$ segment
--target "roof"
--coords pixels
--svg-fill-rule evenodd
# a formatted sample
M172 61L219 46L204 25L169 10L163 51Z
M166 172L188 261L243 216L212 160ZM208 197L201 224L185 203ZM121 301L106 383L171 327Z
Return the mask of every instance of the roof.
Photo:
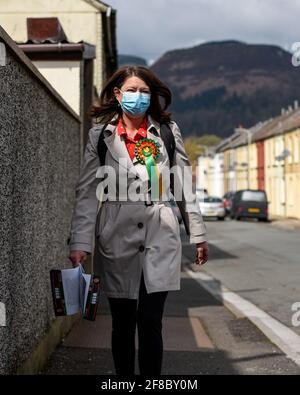
M216 148L216 152L223 152L227 150L228 149L232 148L232 145L235 140L241 135L239 134L241 133L235 132L230 136L225 139L226 140L221 141L217 147Z
M254 140L254 137L257 136L266 128L271 124L273 120L271 119L264 122L260 122L257 124L248 129L246 129L250 132L251 136L251 142L255 141ZM248 144L248 133L244 132L241 131L239 135L234 141L231 145L231 148L236 148Z
M272 137L276 135L282 134L290 131L300 127L300 109L293 109L275 118L270 122L265 125L260 131L253 136L253 141L257 141Z
M285 133L300 128L300 108L295 108L289 110L278 116L259 123L255 125L248 129L252 135L251 142L255 142L264 140L271 137ZM248 141L247 137L247 133L240 132L236 132L224 140L217 146L216 151L222 152L232 148L236 148L245 145L247 145Z

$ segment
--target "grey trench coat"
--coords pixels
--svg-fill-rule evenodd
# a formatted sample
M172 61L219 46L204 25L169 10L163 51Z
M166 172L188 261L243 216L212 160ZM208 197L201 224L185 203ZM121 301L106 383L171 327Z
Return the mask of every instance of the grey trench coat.
M89 131L88 139L78 181L75 192L76 198L71 224L69 248L73 250L81 250L90 253L94 252L94 272L100 275L102 290L109 297L138 299L141 274L143 269L145 285L148 293L180 289L181 251L180 229L177 217L168 201L158 202L147 206L143 203L128 204L120 202L109 203L105 202L100 205L96 192L103 178L96 177L97 172L100 168L97 146L99 136L103 125L97 125ZM104 141L108 148L106 153L105 164L115 168L117 175L120 170L127 176L128 189L134 180L138 180L142 183L148 183L149 178L145 165L139 163L136 159L131 160L122 137L117 133L115 125L109 124L106 129ZM187 210L186 195L186 187L182 184L182 198L177 203L185 222L191 243L196 243L206 241L206 227L203 221L196 195L192 189L191 209ZM157 165L160 173L165 166L170 166L167 152L160 135L159 125L149 116L148 121L147 137L156 140L160 146L161 153L157 159ZM175 138L176 146L174 157L174 164L181 168L190 164L185 151L182 136L178 126L173 120L170 125ZM117 182L116 186L117 194L120 187ZM118 182L125 179L117 176Z

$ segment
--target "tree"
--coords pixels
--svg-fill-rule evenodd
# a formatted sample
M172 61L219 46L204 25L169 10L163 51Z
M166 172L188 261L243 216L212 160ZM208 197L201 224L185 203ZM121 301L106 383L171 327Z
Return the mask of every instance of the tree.
M195 136L191 136L184 139L184 143L187 154L192 164L194 165L200 155L205 153L205 147L207 147L208 148L218 144L221 140L221 138L215 135L207 134L204 135L200 137Z
M184 143L187 154L191 163L192 167L193 182L196 183L196 167L198 158L201 154L205 154L206 148L208 148L218 144L221 140L221 138L215 135L206 134L200 137L195 136L191 136L184 139Z

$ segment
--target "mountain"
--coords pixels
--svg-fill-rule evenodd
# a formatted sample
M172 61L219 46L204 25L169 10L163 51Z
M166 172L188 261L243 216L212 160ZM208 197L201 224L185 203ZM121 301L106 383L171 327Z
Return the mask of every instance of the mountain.
M151 68L162 80L166 82L173 92L173 101L172 108L173 118L181 125L183 134L190 135L200 135L210 133L223 137L232 134L234 128L241 124L245 127L249 127L258 122L280 114L282 108L290 105L300 98L300 67L294 67L291 62L292 54L277 46L248 44L237 41L223 41L219 42L211 42L190 48L170 51L165 54L153 64Z
M140 57L129 55L124 55L120 54L118 57L118 60L119 66L128 65L134 65L147 66L147 64L146 60Z

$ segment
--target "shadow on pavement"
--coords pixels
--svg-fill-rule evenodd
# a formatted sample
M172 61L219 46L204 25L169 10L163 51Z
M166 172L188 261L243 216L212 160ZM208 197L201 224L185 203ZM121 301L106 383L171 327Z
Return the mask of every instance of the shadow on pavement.
M209 242L209 261L220 259L224 260L229 259L238 259L239 257L224 250ZM182 244L182 253L185 258L190 262L194 262L195 260L196 248L195 246L190 244L186 243Z
M169 291L165 306L165 315L172 316L179 316L184 317L188 316L188 308L208 306L222 306L222 302L218 300L213 297L198 284L194 279L190 278L181 278L181 291Z

